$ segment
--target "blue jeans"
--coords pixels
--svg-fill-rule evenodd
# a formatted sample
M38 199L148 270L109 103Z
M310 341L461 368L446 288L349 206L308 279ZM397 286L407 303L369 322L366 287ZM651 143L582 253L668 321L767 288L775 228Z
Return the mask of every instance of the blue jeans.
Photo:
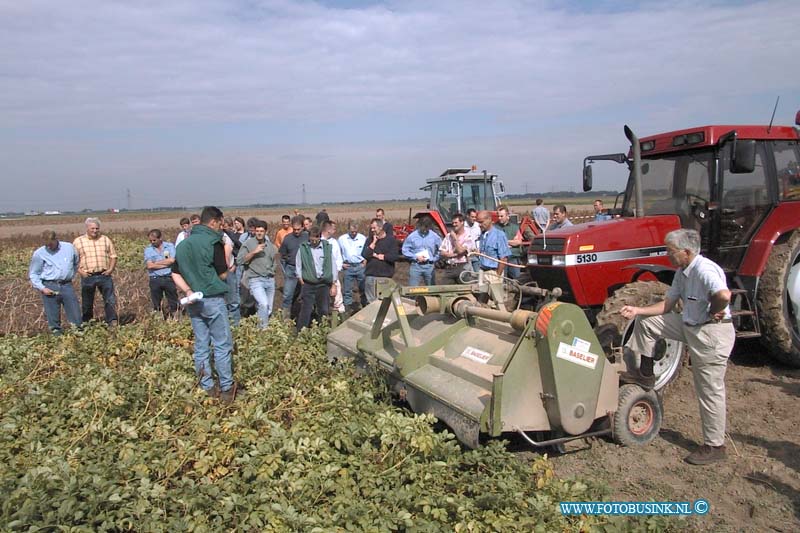
M257 313L259 320L259 324L262 329L267 329L269 318L272 313L273 303L275 292L275 281L274 277L259 277L250 278L249 283L249 288L252 295L257 303Z
M223 296L211 296L190 304L186 308L190 318L195 338L194 347L194 358L196 374L203 389L209 390L215 385L210 362L210 344L214 344L214 364L219 380L220 391L230 390L233 384L232 363L231 353L233 344L230 326L227 315L227 307Z
M241 280L241 275L242 267L237 267L233 273L229 271L226 280L228 291L225 299L229 318L232 322L234 326L238 326L241 320L240 303L239 284Z
M48 327L52 332L57 333L62 330L60 317L61 311L61 306L63 305L67 319L73 326L81 326L81 310L75 293L71 283L61 283L54 281L43 281L43 286L60 294L48 296L42 294L43 306L48 323Z
M294 298L294 294L298 283L295 266L293 265L286 264L284 270L284 276L283 299L282 306L283 310L289 312L291 311Z
M367 306L367 301L365 287L365 266L360 264L351 265L347 268L343 270L344 275L343 280L343 302L345 306L350 306L353 302L353 286L357 284L360 296L360 302L362 307Z
M514 268L506 265L504 269L504 276L510 279L518 279L521 275L521 268ZM520 257L509 256L511 257L506 258L506 262L512 264L518 265L522 264Z
M420 264L418 263L411 263L409 270L409 286L414 286L435 285L435 272L433 263Z
M98 274L94 274L81 279L82 315L83 322L87 322L93 319L93 311L96 289L99 288L103 297L104 307L105 321L109 324L117 320L116 303L113 281L112 277L108 275Z

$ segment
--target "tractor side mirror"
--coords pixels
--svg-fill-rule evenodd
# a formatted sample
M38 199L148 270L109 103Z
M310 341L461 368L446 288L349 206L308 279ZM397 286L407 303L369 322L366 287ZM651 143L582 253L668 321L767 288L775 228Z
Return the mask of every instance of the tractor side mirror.
M650 166L649 163L643 163L641 167L641 171L642 175L645 175L649 173Z
M755 168L756 140L749 140L738 140L732 144L732 153L730 167L730 172L736 174L752 173Z
M583 192L587 192L592 190L592 166L587 164L583 169Z
M499 189L501 194L505 194L505 190L504 183L501 181L496 182L498 183Z

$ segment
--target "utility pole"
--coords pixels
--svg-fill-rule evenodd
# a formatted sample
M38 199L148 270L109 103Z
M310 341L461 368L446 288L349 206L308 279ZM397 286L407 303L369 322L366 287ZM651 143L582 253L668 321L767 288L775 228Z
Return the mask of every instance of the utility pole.
M306 205L306 186L304 182L302 185L302 198L301 205Z
M132 201L131 192L129 188L127 188L126 191L126 202L127 210L130 211L132 207Z

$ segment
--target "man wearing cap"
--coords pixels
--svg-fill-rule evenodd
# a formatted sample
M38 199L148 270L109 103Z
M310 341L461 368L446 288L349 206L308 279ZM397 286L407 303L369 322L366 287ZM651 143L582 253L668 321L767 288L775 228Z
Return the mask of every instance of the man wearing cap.
M50 331L57 335L62 332L60 314L62 305L68 321L74 326L81 326L81 315L77 297L72 286L72 282L79 264L79 258L72 244L58 240L54 231L50 230L44 232L42 236L44 244L33 253L29 269L29 278L33 287L41 293L45 313Z

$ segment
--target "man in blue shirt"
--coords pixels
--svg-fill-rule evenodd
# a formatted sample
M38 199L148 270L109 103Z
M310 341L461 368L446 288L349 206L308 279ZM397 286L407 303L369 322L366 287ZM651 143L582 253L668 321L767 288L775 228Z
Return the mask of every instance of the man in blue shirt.
M424 217L418 219L415 231L408 235L402 246L402 255L411 262L409 270L409 286L435 285L435 273L434 266L439 257L439 248L442 241L438 234L430 230L430 218Z
M550 225L547 229L547 231L553 231L572 226L573 224L568 218L566 206L562 204L554 205L552 216L552 221Z
M480 269L486 271L495 269L498 275L502 275L505 267L504 261L508 259L511 253L506 235L494 226L492 218L491 212L487 211L482 211L478 213L478 222L481 226L482 232L480 239L480 253L483 254L480 258Z
M55 334L60 334L62 330L60 316L62 304L68 320L73 326L81 326L81 309L72 285L72 280L76 273L79 262L78 254L72 244L58 240L54 231L48 230L43 233L44 246L40 247L33 253L29 269L29 278L33 287L41 293L49 329Z
M594 221L604 221L613 219L612 215L604 211L603 202L600 198L594 201L593 206L595 212L595 216Z
M177 313L178 305L177 288L171 276L171 267L175 260L176 249L173 244L162 240L162 232L158 229L153 229L148 234L148 238L151 244L144 251L144 261L148 273L150 294L154 311L161 311L161 305L163 297L167 298L169 316L173 316Z
M354 285L358 286L360 298L360 307L367 306L365 287L365 271L366 261L361 253L366 242L366 236L359 233L357 223L350 221L348 228L348 232L340 236L338 240L342 254L343 264L343 302L346 309L346 313L351 314L356 310L353 301L353 294Z
M550 221L550 213L548 209L543 205L543 198L538 198L535 203L536 203L536 207L533 209L532 214L534 220L540 231L542 232L546 231L547 228Z

